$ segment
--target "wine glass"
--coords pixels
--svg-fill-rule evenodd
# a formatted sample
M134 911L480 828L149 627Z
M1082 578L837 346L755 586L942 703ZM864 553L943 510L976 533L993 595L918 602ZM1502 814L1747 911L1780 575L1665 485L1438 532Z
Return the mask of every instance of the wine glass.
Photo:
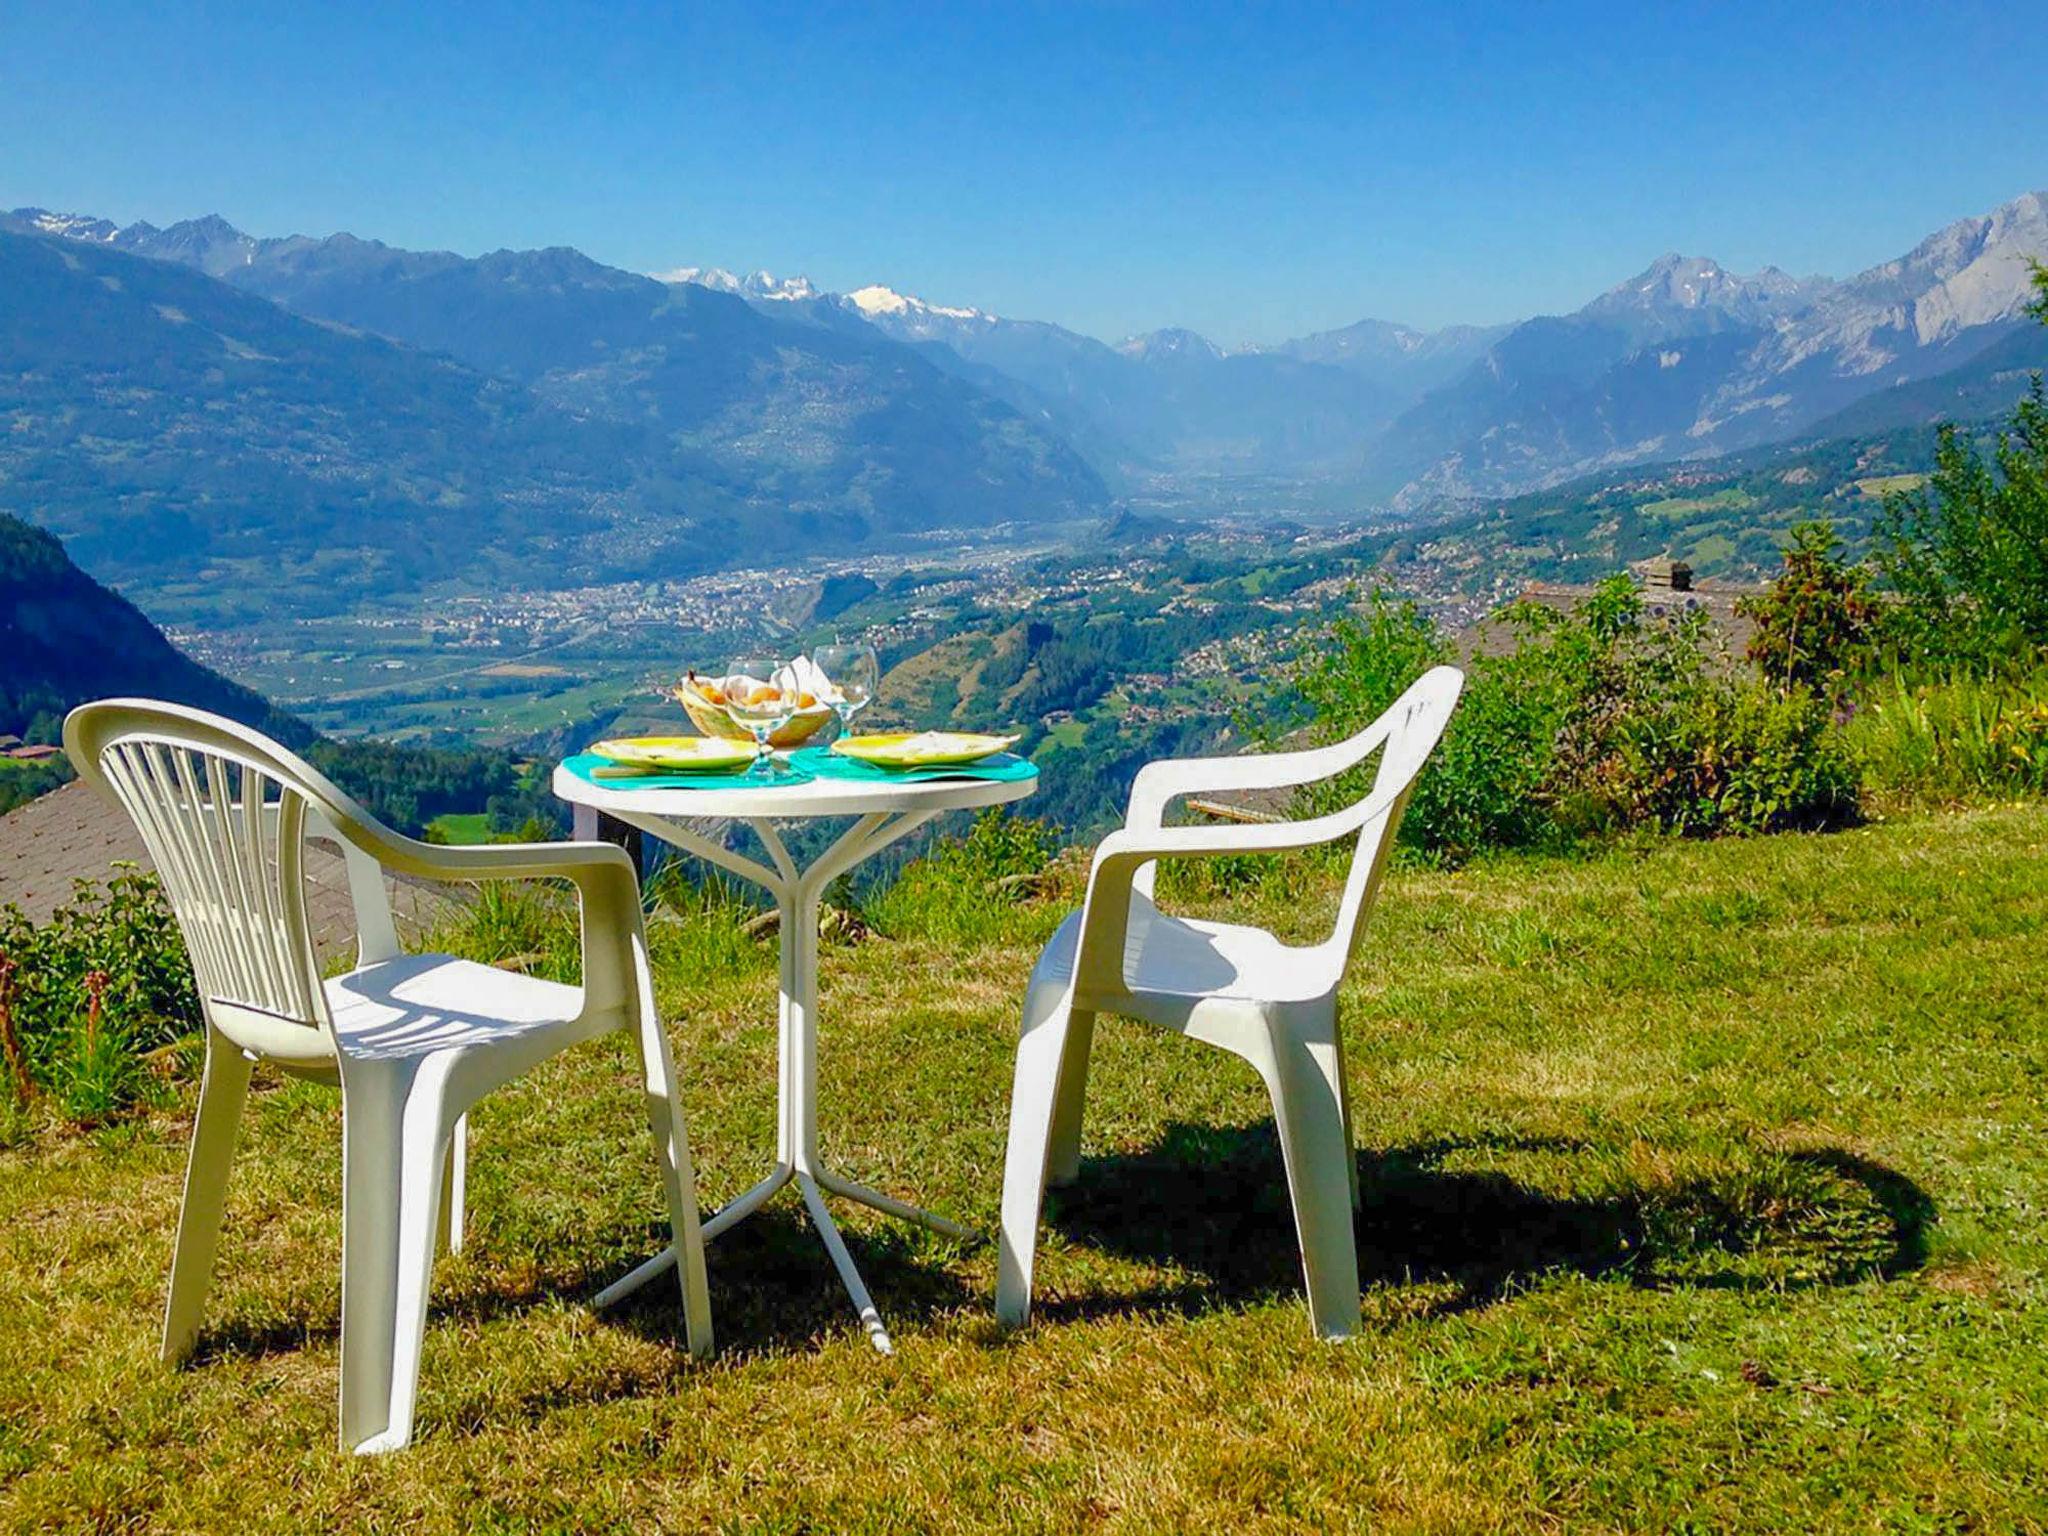
M797 712L796 692L786 676L779 676L784 670L782 662L766 653L736 657L722 686L726 697L726 715L753 735L758 753L748 776L757 779L771 778L775 772L770 737Z
M812 659L825 676L830 688L824 698L837 714L842 737L849 731L852 717L872 700L879 683L879 659L873 646L860 642L844 643L836 641L816 648Z

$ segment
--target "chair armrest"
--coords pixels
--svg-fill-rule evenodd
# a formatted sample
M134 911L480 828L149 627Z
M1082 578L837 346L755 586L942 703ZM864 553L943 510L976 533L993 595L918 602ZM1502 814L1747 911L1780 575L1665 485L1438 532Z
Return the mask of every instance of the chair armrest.
M1328 746L1276 753L1161 760L1145 764L1134 778L1125 820L1127 829L1160 828L1167 805L1181 796L1220 791L1292 788L1324 780L1355 766L1386 740L1395 722L1384 717L1359 735Z
M639 881L632 861L624 850L610 843L590 842L456 846L429 844L357 824L344 832L385 868L441 882L561 879L573 882L578 892L584 1009L587 1014L620 1008L637 999L640 1006L651 1006Z
M384 867L421 878L445 881L567 879L581 883L592 871L614 868L631 876L634 870L629 856L616 845L601 842L516 844L440 845L393 837L370 850Z
M1290 788L1325 780L1356 766L1385 744L1419 709L1439 708L1446 719L1462 687L1462 675L1454 668L1439 665L1418 679L1372 723L1346 740L1318 747L1276 753L1157 761L1144 766L1134 778L1126 816L1127 829L1160 828L1166 806L1174 799L1190 794L1216 791ZM1442 726L1429 734L1432 746Z
M1336 841L1385 816L1408 793L1408 783L1379 790L1350 806L1322 816L1295 821L1179 827L1126 827L1105 837L1096 849L1090 880L1112 871L1135 870L1158 859L1293 851Z
M1075 987L1086 995L1103 996L1120 990L1134 889L1142 871L1160 859L1289 852L1329 843L1353 834L1393 812L1409 793L1409 783L1373 793L1350 807L1324 816L1290 822L1184 827L1127 827L1104 838L1097 848L1091 868L1075 970Z

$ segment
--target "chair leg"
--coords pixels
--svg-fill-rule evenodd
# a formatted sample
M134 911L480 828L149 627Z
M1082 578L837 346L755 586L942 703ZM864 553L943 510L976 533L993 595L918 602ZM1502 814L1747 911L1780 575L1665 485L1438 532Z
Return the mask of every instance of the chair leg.
M1028 1321L1035 1250L1059 1093L1066 1066L1073 1017L1065 994L1059 994L1045 1007L1037 997L1027 998L1024 1026L1017 1053L1010 1114L1001 1209L996 1310L1000 1322L1013 1327Z
M443 1119L441 1082L433 1064L359 1062L345 1069L341 1369L341 1444L361 1454L399 1449L410 1442L438 1221L441 1188L452 1128Z
M1054 1188L1070 1184L1078 1177L1086 1090L1095 1024L1093 1012L1072 1011L1053 1104L1046 1182Z
M675 1248L687 1347L692 1355L701 1358L713 1353L715 1342L693 1164L670 1049L649 991L642 987L642 1023L634 1039L643 1070L645 1108L654 1143Z
M1331 1042L1327 1058L1317 1052L1318 1065L1323 1067L1337 1097L1342 1117L1346 1151L1346 1164L1352 1210L1356 1214L1361 1208L1361 1196L1348 1074L1341 1032L1333 1017L1331 1028Z
M457 1118L452 1132L442 1180L438 1245L452 1255L461 1251L464 1236L466 1185L466 1115Z
M161 1360L173 1366L187 1358L196 1340L217 1246L230 1168L252 1069L252 1061L223 1037L209 1029L203 1076L190 1149L161 1340Z
M1300 1245L1312 1325L1318 1336L1332 1340L1348 1339L1359 1328L1360 1294L1351 1195L1355 1159L1346 1132L1341 1097L1331 1071L1333 1055L1328 1038L1313 1043L1278 1021L1272 1027L1272 1062L1262 1070L1272 1094Z

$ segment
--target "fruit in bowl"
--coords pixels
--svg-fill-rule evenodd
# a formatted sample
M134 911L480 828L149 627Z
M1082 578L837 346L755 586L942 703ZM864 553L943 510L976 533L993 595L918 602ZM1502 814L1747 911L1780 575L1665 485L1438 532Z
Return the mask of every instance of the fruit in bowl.
M725 708L732 689L742 685L757 689L785 687L791 680L786 678L764 682L754 679L706 679L692 671L670 691L695 725L704 735L739 741L752 741L752 732L732 719ZM811 691L796 688L797 713L770 735L770 745L778 749L790 749L804 744L833 718L833 710Z

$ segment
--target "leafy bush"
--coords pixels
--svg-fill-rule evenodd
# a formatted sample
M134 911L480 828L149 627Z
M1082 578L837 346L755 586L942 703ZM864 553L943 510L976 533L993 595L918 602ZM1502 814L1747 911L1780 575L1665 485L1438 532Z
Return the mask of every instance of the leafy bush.
M127 867L105 885L79 881L72 899L41 926L32 923L13 905L0 911L0 999L5 1005L10 1094L20 1098L23 1087L51 1094L71 1118L93 1123L149 1095L154 1081L145 1058L199 1029L203 1019L180 935L156 879Z
M1343 739L1370 724L1424 671L1451 658L1452 648L1436 626L1412 599L1398 599L1376 588L1357 610L1324 629L1300 658L1293 680L1333 739Z
M1569 616L1532 604L1514 605L1497 620L1511 641L1503 650L1483 648L1469 660L1467 691L1441 745L1419 781L1400 835L1405 845L1429 859L1456 862L1490 848L1559 848L1645 826L1695 836L1831 825L1856 814L1853 765L1824 703L1800 685L1782 691L1731 671L1712 647L1704 617L1694 612L1651 622L1631 580L1618 576L1603 583ZM1420 669L1447 654L1449 646L1414 605L1375 595L1359 615L1343 618L1316 637L1296 675L1302 692L1316 708L1318 739L1343 739L1372 719ZM1370 762L1354 776L1309 791L1307 810L1326 810L1361 793Z
M1936 468L1925 491L1886 498L1877 559L1901 595L1911 651L1931 661L1984 666L2038 653L2048 642L2048 399L2039 377L1987 454L1951 423L1940 427Z
M1402 841L1410 847L1455 862L1482 848L1532 845L1541 841L1546 821L1535 800L1559 717L1554 702L1534 686L1540 672L1508 685L1473 668L1454 723L1417 788L1402 827ZM1354 615L1346 615L1315 635L1294 671L1294 684L1315 712L1314 735L1321 741L1343 740L1370 724L1423 671L1452 655L1448 641L1415 603L1375 590ZM1316 815L1352 802L1364 790L1375 765L1365 767L1304 792L1305 809ZM1531 609L1525 621L1540 626L1550 615Z
M1801 685L1835 702L1841 699L1873 661L1884 612L1871 590L1868 568L1841 559L1841 542L1829 521L1795 523L1783 555L1783 569L1760 596L1743 598L1737 608L1757 625L1746 654L1765 679L1788 689Z
M1622 732L1623 761L1632 769L1619 777L1633 797L1625 821L1686 833L1755 832L1825 828L1854 818L1858 808L1858 783L1852 758L1825 702L1800 687L1784 691L1754 684L1703 688L1689 700L1691 712L1668 722L1668 732L1658 732L1652 752L1638 752L1645 732L1634 722Z

